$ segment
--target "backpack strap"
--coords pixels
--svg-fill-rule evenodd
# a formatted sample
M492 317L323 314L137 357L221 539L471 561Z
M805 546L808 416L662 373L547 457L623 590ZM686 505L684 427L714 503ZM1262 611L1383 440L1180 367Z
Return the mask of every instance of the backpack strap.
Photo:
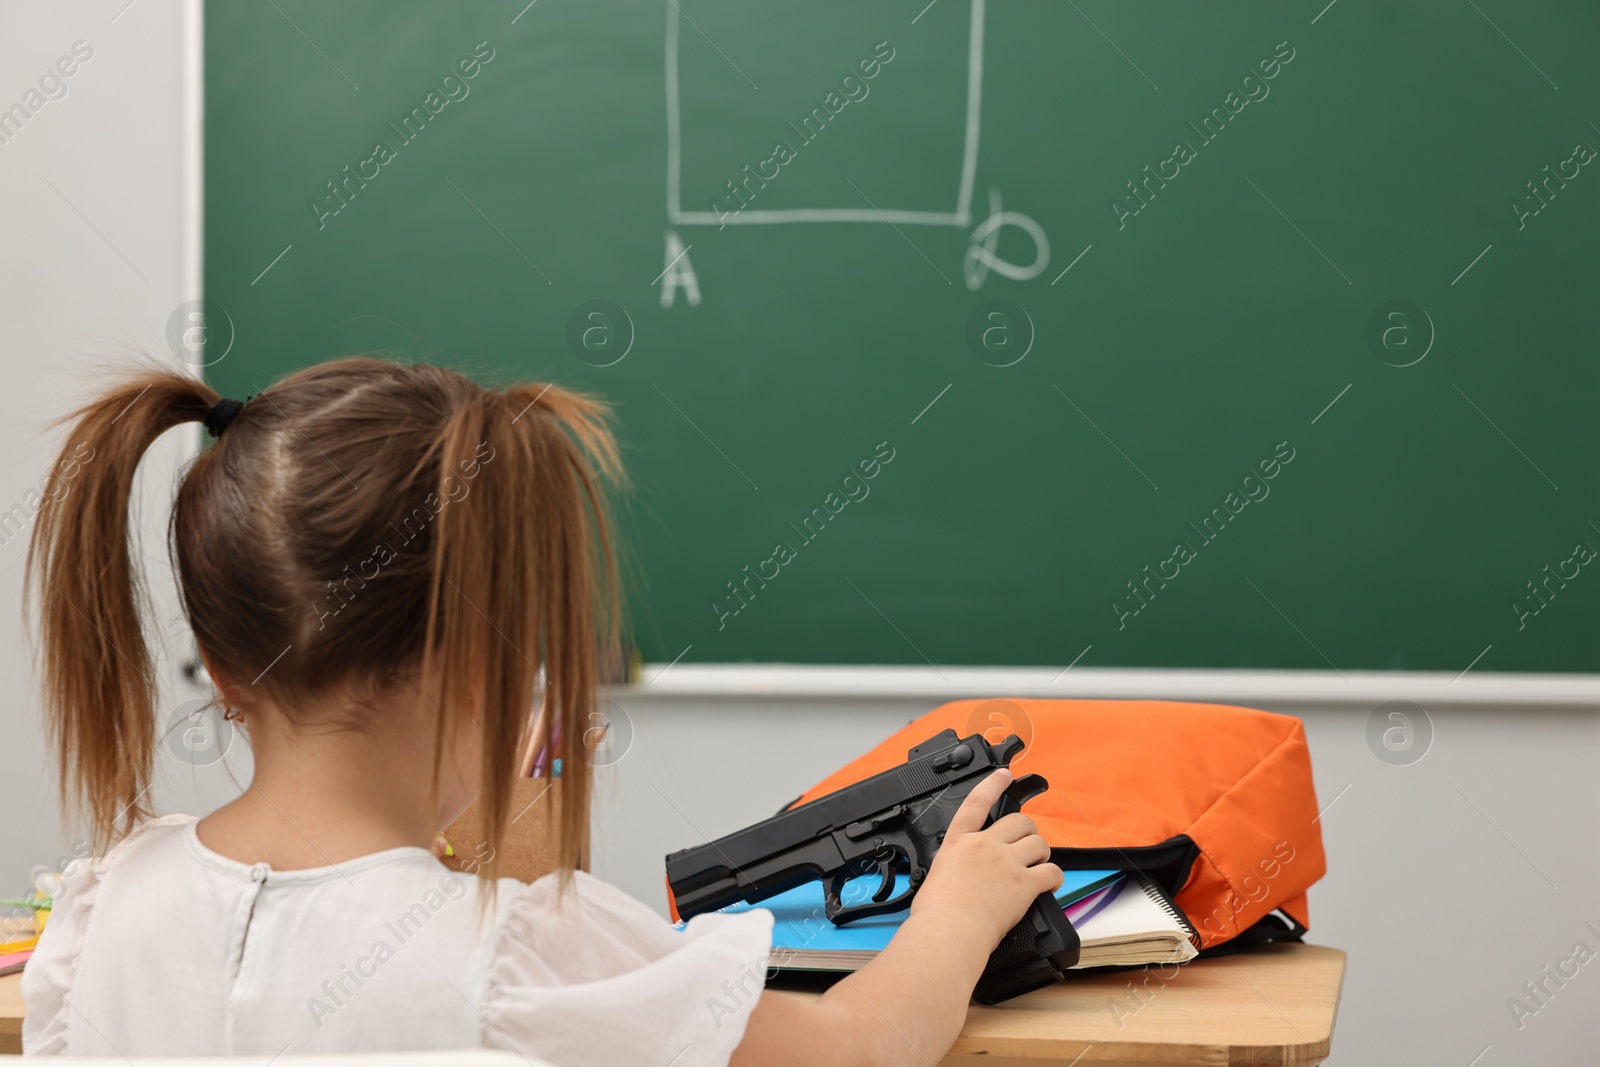
M1224 943L1202 950L1198 958L1208 958L1253 950L1273 942L1301 943L1307 928L1283 911L1279 910L1268 914L1249 927Z

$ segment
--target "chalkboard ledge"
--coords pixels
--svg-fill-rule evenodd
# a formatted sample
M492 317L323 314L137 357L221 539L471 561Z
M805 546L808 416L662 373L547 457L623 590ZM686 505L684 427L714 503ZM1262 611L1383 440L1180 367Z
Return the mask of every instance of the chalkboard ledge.
M1427 707L1600 708L1600 675L1467 672L1304 671L1225 669L1140 669L1088 667L901 666L677 663L644 665L634 689L653 698L683 699L782 697L857 699L918 699L934 703L978 697L1036 697L1181 700L1259 706L1377 705L1390 700L1408 700Z

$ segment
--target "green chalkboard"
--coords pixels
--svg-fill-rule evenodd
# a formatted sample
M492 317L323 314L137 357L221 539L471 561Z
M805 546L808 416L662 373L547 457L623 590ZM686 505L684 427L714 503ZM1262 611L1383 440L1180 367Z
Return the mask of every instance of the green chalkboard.
M231 346L206 371L226 394L243 395L288 370L356 350L447 362L492 380L547 379L601 393L614 402L635 485L623 509L633 631L649 659L687 661L1569 671L1600 669L1591 545L1600 547L1596 343L1600 8L1573 0L1530 3L1246 2L609 0L467 3L207 3L205 295L231 322Z

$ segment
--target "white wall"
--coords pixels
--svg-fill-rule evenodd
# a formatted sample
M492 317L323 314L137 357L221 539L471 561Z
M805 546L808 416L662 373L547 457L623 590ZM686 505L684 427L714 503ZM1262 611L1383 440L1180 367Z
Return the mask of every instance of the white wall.
M25 892L32 866L54 864L78 838L75 829L61 825L50 758L40 731L37 692L20 611L24 553L32 522L27 493L40 485L62 439L48 424L68 411L136 347L180 367L165 340L168 317L179 304L199 295L199 0L97 0L93 3L8 3L0 7L0 110L28 102L27 94L78 41L93 54L65 81L66 95L46 102L0 145L0 454L0 606L0 672L9 682L0 755L0 897ZM163 498L170 498L172 473L198 440L190 427L163 438L149 456L144 521L146 555L162 564ZM155 636L164 652L157 676L165 685L177 678L172 652L182 646L171 585L157 571L152 591L163 628ZM157 802L198 801L192 781L169 766ZM172 684L161 702L164 712L191 694Z

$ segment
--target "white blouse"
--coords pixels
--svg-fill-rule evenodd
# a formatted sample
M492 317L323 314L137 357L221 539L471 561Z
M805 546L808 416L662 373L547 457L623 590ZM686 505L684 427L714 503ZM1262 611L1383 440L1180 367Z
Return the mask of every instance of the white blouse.
M485 1047L507 1049L558 1065L722 1065L737 1045L763 985L773 921L767 911L696 917L681 931L614 887L580 871L560 901L554 875L528 885L502 878L494 912L479 919L476 878L449 871L424 848L397 848L327 867L288 871L234 862L201 845L192 816L169 815L145 823L98 861L80 863L64 880L52 917L23 975L25 1053L83 1056L280 1055Z

